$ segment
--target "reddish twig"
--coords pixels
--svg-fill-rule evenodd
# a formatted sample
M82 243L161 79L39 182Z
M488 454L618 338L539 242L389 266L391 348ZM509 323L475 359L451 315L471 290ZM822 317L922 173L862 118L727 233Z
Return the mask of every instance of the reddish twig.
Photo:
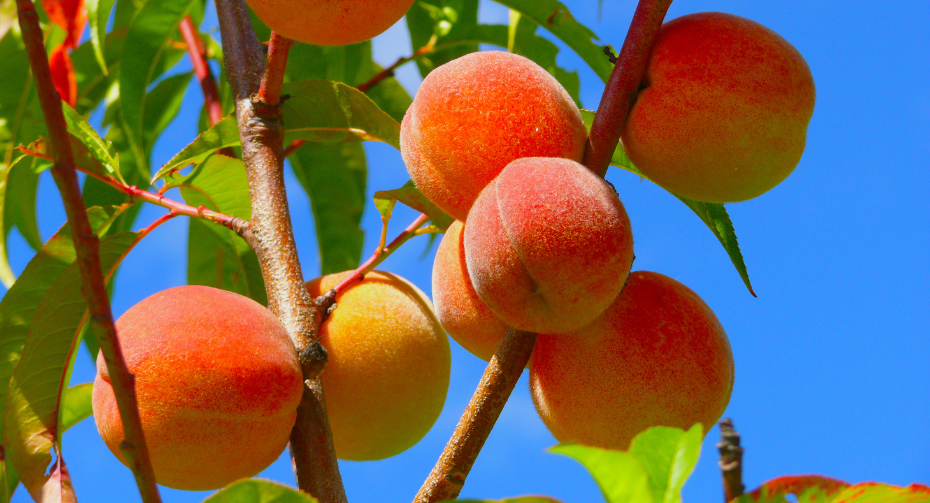
M606 174L612 156L618 143L631 106L639 89L651 51L672 0L640 0L621 50L616 59L615 66L608 81L593 122L585 152L583 164L602 177Z
M70 145L70 139L62 110L60 97L54 88L39 18L31 0L17 0L18 16L38 95L49 133L53 155L55 161L51 171L62 197L73 238L82 281L82 292L86 300L91 318L91 327L100 345L111 379L125 435L121 448L133 470L143 503L161 502L143 434L134 387L134 379L126 367L118 340L99 257L99 239L92 230L87 217Z
M429 216L421 213L417 218L394 239L390 244L384 245L385 240L383 235L379 246L368 260L362 264L349 276L345 278L331 290L334 296L340 293L353 283L362 279L370 272L407 241L420 233L416 232L429 220Z
M531 355L537 334L510 328L484 373L478 387L440 458L414 500L415 503L431 503L457 498L468 474L517 382Z
M284 149L283 156L287 157L306 143L306 140L294 140Z
M740 445L740 436L735 429L731 419L725 417L720 423L721 441L716 445L720 454L718 463L721 471L724 489L724 502L728 503L744 493L745 488L742 482L742 462L743 450Z
M418 503L432 503L457 497L467 475L531 354L536 338L536 334L510 329L488 368L456 430L414 501ZM648 57L671 0L640 0L616 65L609 80L593 123L585 153L584 164L600 176L604 176L628 114L631 101L639 87Z
M271 106L276 106L280 103L281 97L281 88L286 67L287 58L292 41L272 31L270 38L265 65L265 70L260 85L257 99L264 104Z
M434 36L428 43L414 52L411 56L405 57L401 57L393 64L372 77L367 81L357 86L358 90L364 93L382 81L393 76L396 69L405 64L418 58L431 53L435 51L435 45L436 37Z
M187 47L187 51L201 86L207 111L208 118L211 125L218 123L223 117L222 102L216 82L208 63L205 49L190 15L187 15L178 26ZM228 157L235 157L233 149L226 147L217 152Z
M229 82L236 102L236 110L245 167L247 172L252 212L252 246L259 260L269 299L269 307L286 328L299 350L307 384L298 413L298 418L291 435L291 447L299 487L324 503L344 503L346 498L336 458L318 374L325 361L325 352L319 344L317 334L322 317L321 311L312 300L305 286L295 244L286 196L283 171L283 126L280 108L269 104L278 102L273 89L280 89L280 82L273 82L283 78L283 54L278 50L269 59L269 70L265 73L261 45L256 38L248 16L247 6L243 0L217 0L216 4ZM258 93L263 76L266 82L264 95L267 103L253 98Z

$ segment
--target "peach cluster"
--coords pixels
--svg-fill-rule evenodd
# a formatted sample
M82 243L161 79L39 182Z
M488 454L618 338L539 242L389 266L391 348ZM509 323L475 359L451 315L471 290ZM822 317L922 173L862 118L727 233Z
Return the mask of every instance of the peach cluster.
M425 79L401 125L401 151L412 179L425 196L457 219L440 243L433 269L432 285L437 314L443 326L464 348L485 360L491 360L508 327L540 333L530 364L532 396L542 419L557 439L624 450L636 433L652 425L687 427L699 422L709 427L723 414L733 386L733 359L725 332L709 307L690 289L670 278L650 272L630 273L633 259L633 240L629 218L613 187L580 163L586 139L583 124L567 94L542 68L519 56L496 51L471 54L437 68Z

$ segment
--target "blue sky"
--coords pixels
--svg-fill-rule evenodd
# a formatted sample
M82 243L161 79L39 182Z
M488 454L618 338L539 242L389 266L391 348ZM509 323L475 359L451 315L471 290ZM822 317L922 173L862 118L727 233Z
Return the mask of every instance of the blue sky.
M817 86L817 102L801 164L785 182L758 199L728 206L758 299L749 295L718 242L692 212L663 190L615 168L607 177L617 188L632 221L637 259L634 268L660 272L680 280L699 294L715 311L729 335L736 364L736 383L726 415L734 419L746 449L744 479L749 488L782 474L820 473L853 482L874 480L897 484L930 483L930 258L930 64L930 5L921 0L897 2L683 1L673 3L667 19L695 11L724 11L747 17L772 28L796 46L809 63ZM545 451L556 443L535 414L524 374L469 477L462 496L496 498L526 494L548 494L569 503L601 502L600 492L582 467L569 459ZM381 462L345 462L340 465L351 502L410 501L437 458L481 376L485 364L453 343L452 383L443 413L425 439L405 453ZM128 257L117 279L114 310L117 315L153 292L186 283L186 220L178 218L159 228ZM131 473L110 455L89 419L64 436L64 454L82 502L137 500ZM619 47L636 3L632 0L605 2L599 22L595 0L565 2L573 14L605 41ZM301 260L308 280L320 271L308 200L290 174L290 202ZM399 187L408 179L398 152L385 144L368 144L369 200L374 191ZM716 462L717 428L710 432L698 468L684 489L685 501L719 501L722 496ZM417 238L381 266L407 278L429 293L432 255L425 238ZM158 166L194 138L201 96L193 87L178 118L156 147L153 164ZM375 39L375 57L384 65L411 51L403 22ZM581 73L583 106L594 109L604 87L578 57L563 49L559 64ZM52 182L44 177L40 185L42 236L47 239L64 220ZM370 203L364 217L367 257L377 244L380 217ZM11 239L13 269L20 272L31 255L15 231ZM284 456L261 476L293 484L288 461ZM483 22L506 23L507 9L487 1L480 12ZM79 355L72 383L92 381L94 371L90 357ZM397 74L411 93L420 83L414 65L408 65ZM165 501L201 501L205 494L164 490ZM414 219L414 212L397 210L391 228L392 236ZM149 205L138 218L141 227L164 213ZM29 500L22 489L13 501Z

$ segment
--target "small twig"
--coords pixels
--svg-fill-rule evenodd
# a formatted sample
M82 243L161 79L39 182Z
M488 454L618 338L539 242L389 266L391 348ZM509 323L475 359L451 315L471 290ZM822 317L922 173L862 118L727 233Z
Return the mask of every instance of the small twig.
M201 86L205 101L204 105L211 125L218 123L223 117L222 103L216 81L209 66L206 56L206 51L200 38L191 16L187 15L180 23L179 30L185 42L188 53ZM217 152L228 157L235 157L234 150L228 146Z
M270 309L284 325L301 355L317 355L317 361L301 361L303 370L316 372L306 374L304 394L297 412L298 417L291 435L291 449L299 488L315 497L322 503L345 503L346 498L332 441L319 374L325 360L325 350L306 351L311 345L318 344L318 330L323 311L314 303L306 289L298 257L286 195L283 170L283 149L284 128L278 103L286 51L269 51L268 71L265 71L261 45L255 36L244 0L215 0L228 78L236 103L236 113L251 201L252 216L250 244L257 255L267 290Z
M17 0L18 16L39 99L50 137L51 147L55 161L51 171L62 197L73 239L83 285L82 289L90 314L92 331L97 338L110 375L125 436L121 448L134 473L143 503L155 503L161 501L143 434L134 387L134 378L127 368L119 345L99 256L99 240L89 224L74 164L67 127L62 110L60 97L54 88L39 18L31 0Z
M457 498L468 474L517 382L531 355L538 334L509 328L503 340L484 373L478 387L439 460L432 470L416 497L413 503L430 503Z
M720 455L718 464L721 470L725 495L724 503L728 503L742 495L745 489L742 480L742 462L743 450L740 445L740 435L735 429L731 419L725 417L720 423L721 440L717 445Z
M372 271L403 244L410 239L416 236L421 227L430 219L426 214L421 214L389 244L385 246L385 236L383 231L379 246L368 260L359 266L353 273L344 279L325 294L317 298L316 304L324 309L328 309L332 304L338 294L342 292L352 284L364 278L365 275ZM384 232L387 226L385 221Z
M294 140L284 149L283 156L287 157L306 143L306 140Z
M672 0L640 0L621 50L615 62L615 66L608 81L593 122L585 152L583 164L596 173L603 177L606 173L612 157L618 143L630 109L639 89L651 51Z
M281 88L286 67L287 58L292 41L272 31L269 42L265 65L265 71L262 78L257 98L261 102L270 106L277 106L281 100Z
M396 69L405 64L435 51L435 43L438 38L434 35L427 44L415 51L411 56L401 57L391 65L372 77L366 82L361 84L356 87L361 92L366 92L373 87L383 81L393 76Z

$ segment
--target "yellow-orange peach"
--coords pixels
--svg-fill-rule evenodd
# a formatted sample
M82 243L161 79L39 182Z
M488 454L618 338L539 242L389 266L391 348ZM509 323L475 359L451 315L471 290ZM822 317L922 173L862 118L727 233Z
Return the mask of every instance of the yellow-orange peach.
M474 289L468 276L463 243L463 222L455 221L446 231L439 245L433 265L432 278L433 299L438 319L450 336L464 348L485 361L489 361L496 351L507 330L506 324L495 316L491 310L481 301Z
M412 0L247 0L248 4L259 18L274 31L287 38L310 44L331 46L351 44L366 41L385 31L404 16L414 2Z
M540 66L526 58L506 52L486 51L466 55L436 68L425 78L403 120L401 127L401 152L411 178L420 191L431 201L454 218L464 221L472 204L482 189L513 160L525 157L560 157L581 161L587 136L578 108L563 87Z
M612 303L621 290L633 261L633 240L628 217L616 193L605 181L577 162L558 158L524 158L512 162L488 185L475 202L465 226L464 248L468 273L477 295L499 318L512 327L533 332L562 333L579 329L590 323Z
M547 427L558 440L626 451L635 435L652 426L672 426L686 429L700 422L706 431L719 419L728 404L734 380L734 364L729 342L722 326L708 305L689 288L669 277L653 272L637 271L631 273L622 293L605 313L590 325L574 333L559 335L539 335L531 358L530 386L536 408Z
M779 35L754 21L724 13L698 13L674 19L662 27L649 61L643 83L622 134L623 145L629 157L644 175L668 190L693 199L721 203L747 200L768 191L787 177L797 165L804 149L807 127L814 109L815 89L810 69L798 51Z
M240 478L253 476L271 464L283 451L294 423L303 388L303 380L295 348L283 326L266 308L244 296L204 286L182 286L155 293L129 309L115 324L128 370L135 375L135 386L143 429L157 483L174 488L192 490L216 489ZM111 451L125 464L125 459L119 447L124 438L123 429L105 361L101 353L97 359L97 374L93 391L93 411L98 430Z
M337 458L349 460L378 460L395 455L414 445L427 433L441 412L449 385L451 362L449 343L426 295L411 283L391 273L374 271L336 296L337 307L320 327L321 343L328 350L329 360L321 376ZM328 291L350 272L319 277L306 285L314 298Z

